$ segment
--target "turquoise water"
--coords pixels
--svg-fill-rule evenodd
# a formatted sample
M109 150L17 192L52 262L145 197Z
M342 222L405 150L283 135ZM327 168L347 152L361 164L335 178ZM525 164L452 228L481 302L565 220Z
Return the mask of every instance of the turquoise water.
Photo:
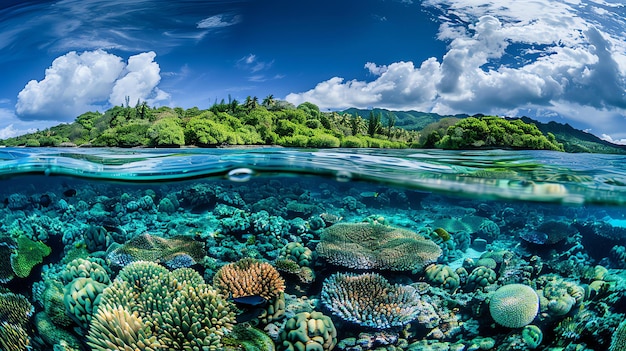
M270 148L215 149L5 149L0 149L0 258L3 262L0 277L0 349L75 350L135 349L318 350L603 350L623 350L625 341L626 285L626 169L624 156L525 151L325 150Z

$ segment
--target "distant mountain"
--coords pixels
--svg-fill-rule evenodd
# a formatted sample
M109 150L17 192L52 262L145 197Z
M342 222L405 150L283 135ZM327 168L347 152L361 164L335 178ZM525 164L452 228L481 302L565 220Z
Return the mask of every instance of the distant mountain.
M626 145L620 145L611 143L601 139L594 135L575 128L568 124L563 124L552 121L547 123L540 122L527 117L522 117L521 120L527 123L532 123L536 125L540 131L544 134L550 133L554 134L557 141L562 143L566 152L581 153L595 153L618 154L626 154Z
M462 114L451 116L439 115L441 114L415 111L393 111L385 109L380 109L376 108L372 110L352 108L342 111L352 115L357 114L367 120L371 111L375 114L379 114L383 117L381 121L385 126L388 116L392 114L396 116L395 126L409 130L420 131L426 126L431 123L437 122L443 118L448 117L464 118L470 116L466 114Z
M594 135L575 128L568 124L563 124L555 122L543 123L527 117L521 117L520 119L526 123L531 123L536 125L541 132L545 135L549 132L553 134L558 142L562 143L566 152L579 153L595 153L618 154L626 154L626 145L617 145L601 139ZM449 116L417 111L394 111L383 109L375 109L371 110L351 108L342 112L353 114L357 114L367 120L371 111L375 114L382 114L382 124L386 123L387 116L392 114L396 117L395 126L409 130L420 131L426 126L432 123L437 122L443 118L448 117L465 118L470 116L466 114L460 114ZM511 119L519 119L517 118L508 118Z

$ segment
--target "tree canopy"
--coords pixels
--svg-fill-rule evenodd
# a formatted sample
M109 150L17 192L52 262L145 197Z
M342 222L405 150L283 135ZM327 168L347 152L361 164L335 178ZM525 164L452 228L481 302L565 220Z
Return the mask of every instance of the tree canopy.
M87 112L77 117L73 123L60 125L41 131L0 141L1 146L38 146L87 145L99 147L171 147L188 146L215 147L229 145L278 145L296 147L328 148L333 147L362 148L414 148L418 147L451 149L492 148L498 147L536 149L563 150L552 135L543 135L535 125L518 120L511 121L496 117L445 118L427 126L421 131L412 131L396 126L397 116L390 111L384 114L371 112L367 120L356 114L320 111L319 107L309 101L296 106L268 95L260 104L257 97L249 97L241 104L229 97L228 102L222 100L204 111L195 107L189 109L164 107L155 108L139 102L135 107L125 106L116 106L103 113Z

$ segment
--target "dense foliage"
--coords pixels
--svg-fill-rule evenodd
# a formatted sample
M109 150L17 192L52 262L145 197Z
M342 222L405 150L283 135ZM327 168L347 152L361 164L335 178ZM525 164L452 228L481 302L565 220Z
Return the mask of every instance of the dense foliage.
M88 112L77 117L74 123L60 125L41 131L0 141L4 146L60 146L87 145L101 147L167 147L190 146L213 147L231 145L279 145L293 147L333 148L337 147L360 148L406 148L415 147L459 149L489 147L500 147L563 150L552 135L545 136L532 124L494 117L474 118L441 118L436 122L428 125L420 132L398 127L403 122L392 112L381 110L370 111L366 119L357 113L322 112L316 105L306 102L296 107L288 102L277 100L270 95L260 103L257 98L248 98L241 104L236 100L222 101L205 110L163 107L151 108L145 103L137 103L136 107L116 106L103 113Z
M433 126L428 126L430 132L425 135L423 146L450 149L496 148L505 148L551 150L563 151L563 146L557 142L554 135L550 133L543 135L536 125L525 122L519 119L509 120L497 117L469 117L456 121L453 125L445 126L454 120L442 119ZM444 132L442 127L446 127Z

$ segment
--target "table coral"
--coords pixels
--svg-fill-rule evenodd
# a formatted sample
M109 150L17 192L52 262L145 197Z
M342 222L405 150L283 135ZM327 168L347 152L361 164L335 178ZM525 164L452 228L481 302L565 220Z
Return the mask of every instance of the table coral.
M321 293L321 299L325 306L338 316L345 320L363 326L381 329L404 325L416 319L422 312L427 310L427 303L421 300L419 294L416 289L410 286L391 284L383 277L376 273L367 273L359 275L348 273L336 273L324 281Z
M170 238L165 238L145 233L127 241L125 244L114 249L109 253L107 257L114 264L123 267L132 262L141 261L149 261L161 263L166 265L181 266L180 254L186 254L185 258L190 260L185 261L188 265L192 265L196 263L201 262L206 254L203 243L199 242L188 236L177 236Z
M29 277L32 268L38 264L43 262L43 258L47 256L51 253L51 248L42 242L40 241L35 241L23 236L16 238L17 247L11 256L11 266L17 277L24 278Z
M397 271L413 270L420 273L425 266L436 261L442 253L442 249L431 240L423 237L410 230L378 224L364 223L339 223L325 229L316 248L317 254L331 263L337 265L355 269L379 269Z

